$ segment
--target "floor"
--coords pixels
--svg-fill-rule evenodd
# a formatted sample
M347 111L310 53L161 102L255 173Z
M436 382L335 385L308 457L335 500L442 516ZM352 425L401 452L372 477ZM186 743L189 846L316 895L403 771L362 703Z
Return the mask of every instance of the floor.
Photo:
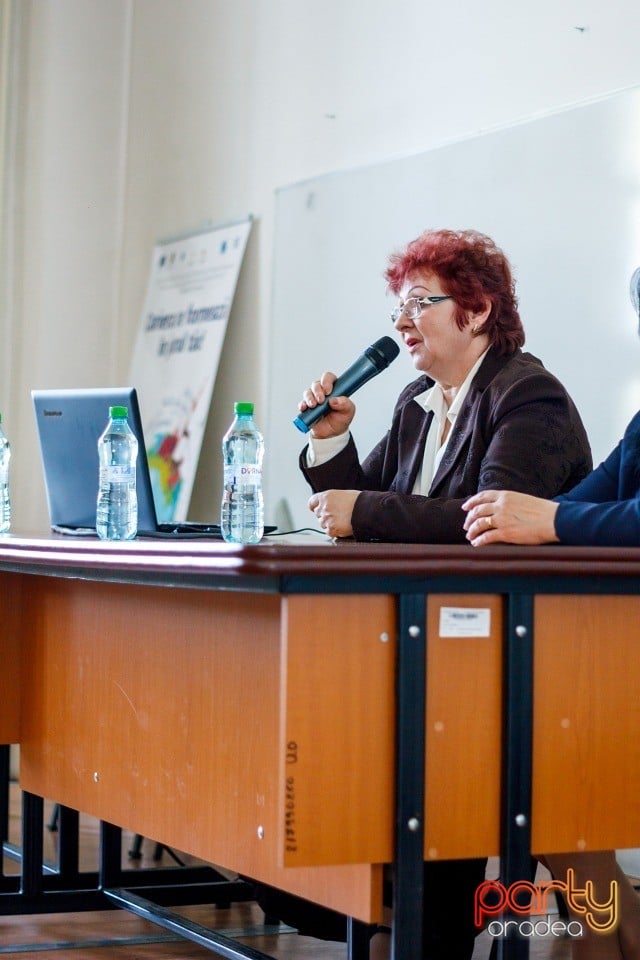
M43 960L187 960L211 959L215 954L195 944L183 940L151 923L119 910L89 913L24 916L0 916L0 956L36 955ZM203 925L215 929L279 960L343 960L346 956L346 945L324 942L299 936L288 928L265 927L263 914L255 904L244 903L223 910L209 904L175 910ZM95 869L97 861L97 821L81 816L81 869ZM570 949L567 941L538 939L531 941L531 960L570 960ZM19 791L14 789L11 796L11 839L17 843L19 834ZM487 960L491 944L489 935L483 934L477 941L473 960ZM141 867L153 866L154 844L147 840L143 843ZM45 858L55 859L55 833L47 831L45 839ZM125 865L132 867L125 851L131 846L129 835L123 844ZM11 873L18 867L5 858L5 873ZM171 858L164 852L162 865L171 865Z

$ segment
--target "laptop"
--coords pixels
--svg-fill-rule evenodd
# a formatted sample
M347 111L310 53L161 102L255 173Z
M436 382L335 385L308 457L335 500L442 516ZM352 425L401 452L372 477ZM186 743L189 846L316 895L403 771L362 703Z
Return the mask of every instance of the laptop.
M128 410L128 422L139 443L137 466L138 536L222 539L220 524L188 522L158 523L136 388L123 388L103 388L32 390L32 397L42 461L51 528L56 532L80 535L95 533L98 480L97 441L107 425L110 406L125 406ZM272 532L275 527L265 527L265 532Z

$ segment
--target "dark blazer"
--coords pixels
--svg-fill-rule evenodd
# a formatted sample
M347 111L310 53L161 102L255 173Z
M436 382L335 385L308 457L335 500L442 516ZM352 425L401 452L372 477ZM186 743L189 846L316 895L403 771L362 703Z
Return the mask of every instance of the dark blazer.
M466 543L461 505L467 497L481 489L512 489L548 498L569 490L588 473L592 465L589 443L579 414L562 384L534 357L519 350L509 356L501 356L494 347L487 354L474 379L457 418L444 454L427 497L410 494L423 458L426 438L434 417L413 400L434 383L424 375L406 387L397 401L390 430L361 465L352 437L345 449L323 465L307 468L304 450L299 464L314 492L332 489L355 489L363 491L356 501L351 522L356 540L439 543Z
M560 503L555 520L556 533L562 543L577 545L628 546L640 546L640 412L629 424L621 441L604 462L569 493L556 498Z

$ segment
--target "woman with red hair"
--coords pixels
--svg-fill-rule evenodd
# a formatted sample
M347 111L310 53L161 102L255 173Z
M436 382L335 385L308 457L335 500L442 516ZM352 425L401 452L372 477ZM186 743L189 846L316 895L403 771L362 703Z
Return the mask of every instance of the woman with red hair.
M386 275L390 290L400 298L391 318L420 377L405 388L397 401L390 430L361 464L350 429L357 408L350 398L330 396L336 376L327 371L304 392L300 410L312 408L329 397L330 412L314 424L300 466L314 492L308 504L324 530L331 536L383 541L441 543L465 542L461 504L476 491L488 488L514 489L546 498L567 491L588 473L592 465L588 440L575 406L561 383L533 356L521 350L525 337L517 306L514 282L507 258L490 238L475 231L428 230L389 260Z
M313 408L329 397L329 412L312 426L308 447L301 454L300 466L314 492L308 504L325 532L334 537L403 542L465 543L463 502L477 491L489 488L514 489L548 498L567 491L591 470L590 446L580 416L562 384L533 356L521 350L525 337L518 310L513 277L506 256L489 237L475 231L429 230L389 259L386 275L390 291L400 298L390 317L419 376L400 393L389 431L361 464L350 428L357 408L350 398L331 395L336 376L328 371L306 389L298 409ZM426 863L425 870L424 956L441 960L470 960L474 946L473 897L484 876L485 860ZM472 702L459 708L469 711L469 729L477 722Z

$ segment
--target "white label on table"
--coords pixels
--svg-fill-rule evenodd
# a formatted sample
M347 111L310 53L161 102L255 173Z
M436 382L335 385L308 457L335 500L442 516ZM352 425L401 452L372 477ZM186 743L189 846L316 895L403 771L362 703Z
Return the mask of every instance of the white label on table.
M439 633L440 637L490 637L490 628L491 612L489 608L475 608L441 607L440 612Z

